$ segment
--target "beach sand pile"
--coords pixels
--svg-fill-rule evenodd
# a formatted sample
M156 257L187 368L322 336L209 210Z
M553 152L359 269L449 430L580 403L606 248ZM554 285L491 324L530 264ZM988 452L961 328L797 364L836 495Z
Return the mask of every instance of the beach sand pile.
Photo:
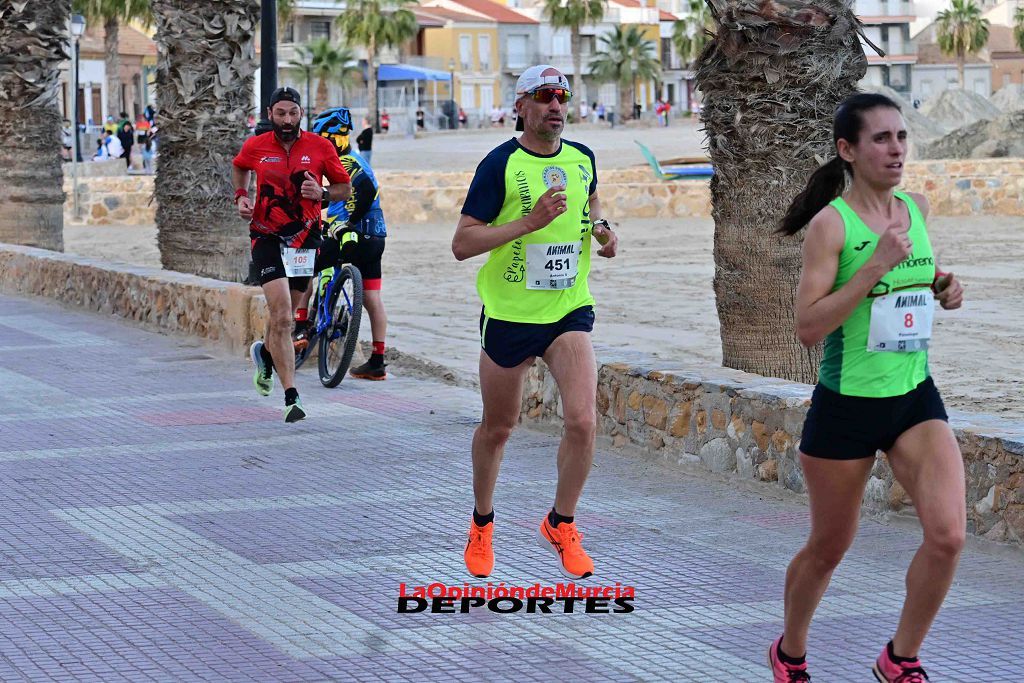
M1001 115L992 120L981 120L958 129L937 140L918 145L915 150L918 159L952 159L1014 157L1024 157L1024 108Z
M972 92L960 89L950 89L944 91L936 97L931 99L922 106L922 112L946 132L950 132L981 120L992 120L997 118L1003 113L1000 109L985 97Z
M1008 84L993 95L991 99L992 103L1005 113L1024 110L1024 86L1017 84Z

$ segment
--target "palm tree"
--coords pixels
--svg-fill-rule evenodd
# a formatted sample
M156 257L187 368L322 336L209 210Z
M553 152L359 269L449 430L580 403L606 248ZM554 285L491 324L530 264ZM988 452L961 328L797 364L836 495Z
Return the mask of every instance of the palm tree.
M983 17L980 7L972 0L952 0L951 8L938 13L937 17L938 29L938 44L943 53L956 56L958 68L960 89L965 88L965 66L966 56L980 51L987 44L989 33L989 20Z
M4 142L0 151L0 241L63 251L63 212L64 198L60 151L61 117L56 104L60 89L60 66L67 58L70 0L52 0L48 2L32 2L0 0L0 137Z
M714 284L725 366L799 382L814 382L822 349L804 349L795 338L793 304L801 263L799 239L780 239L774 231L786 208L817 166L815 155L830 159L833 154L831 119L838 102L856 90L856 84L867 72L867 60L860 42L861 25L845 0L820 0L812 4L787 0L765 3L756 0L708 0L718 31L697 62L696 81L704 96L701 116L715 173L710 185L715 226L714 249L715 273Z
M582 92L582 82L581 27L598 23L603 19L607 0L544 0L543 13L554 29L568 28L570 31L573 66L572 89L576 96L576 117L579 121L579 103L583 101Z
M89 23L102 23L104 28L105 70L107 85L107 114L116 118L121 111L127 109L126 103L121 101L121 87L119 45L119 30L122 22L139 21L148 26L152 24L153 17L150 0L73 0L73 10L85 16Z
M1016 45L1020 51L1024 52L1024 6L1018 6L1013 17L1013 33Z
M369 115L374 124L375 131L380 133L377 96L377 69L376 58L379 49L399 46L416 36L418 29L416 17L410 8L418 5L416 0L348 0L344 13L338 17L337 23L348 44L363 47L367 50Z
M714 33L715 25L708 5L702 0L689 0L685 18L674 22L673 27L672 43L678 53L689 67L693 65Z
M635 87L638 80L654 80L660 77L660 65L657 59L654 42L645 39L641 31L635 26L624 27L619 24L612 32L601 36L597 55L591 60L590 67L592 74L601 82L614 82L618 85L619 99L619 117L624 120L632 109L632 104L635 100Z
M344 46L333 46L328 38L320 38L304 46L295 47L298 58L290 61L289 65L299 71L307 79L318 78L315 103L315 111L322 111L329 106L328 82L333 81L338 82L343 87L354 84L361 71L351 48Z
M247 273L249 244L246 225L237 215L232 201L231 162L248 134L245 118L252 107L255 64L254 38L259 22L260 0L153 0L157 29L156 38L158 46L157 92L160 157L155 181L156 219L163 268L239 282Z

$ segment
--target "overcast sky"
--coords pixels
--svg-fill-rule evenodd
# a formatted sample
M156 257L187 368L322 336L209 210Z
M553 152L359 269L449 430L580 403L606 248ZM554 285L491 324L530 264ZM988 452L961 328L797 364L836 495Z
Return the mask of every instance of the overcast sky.
M915 0L914 4L915 8L915 12L918 17L916 21L911 24L911 35L914 35L930 23L938 12L949 7L951 3L949 0Z

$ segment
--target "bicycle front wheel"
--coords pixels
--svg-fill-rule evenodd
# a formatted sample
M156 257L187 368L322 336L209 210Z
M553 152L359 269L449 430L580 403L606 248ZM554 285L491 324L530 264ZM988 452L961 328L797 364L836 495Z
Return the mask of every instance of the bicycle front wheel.
M320 380L325 387L332 388L337 386L343 379L349 368L358 340L358 334L363 302L363 287L360 271L354 265L346 264L341 270L332 292L328 310L331 316L331 323L324 331L319 340L319 366Z

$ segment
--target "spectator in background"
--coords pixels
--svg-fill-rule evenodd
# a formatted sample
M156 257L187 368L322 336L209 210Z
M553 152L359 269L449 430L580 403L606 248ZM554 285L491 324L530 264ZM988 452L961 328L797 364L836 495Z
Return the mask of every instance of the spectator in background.
M64 161L68 161L72 160L73 136L73 129L69 120L64 119L61 133L62 151L62 158Z
M372 164L371 160L372 156L372 148L373 130L369 123L368 119L364 117L362 120L362 130L356 139L359 150L359 154L365 159L368 164Z
M380 116L380 125L383 133L387 133L389 129L390 123L390 117L385 108L382 112Z
M602 102L597 102L594 109L596 113L599 120L604 121L606 117L606 109Z
M130 168L131 164L130 157L131 153L131 149L134 143L134 128L128 117L127 112L120 112L121 119L117 128L116 135L122 148L122 156L126 161L126 167Z
M460 127L466 127L468 120L467 116L462 107L459 107L458 112L458 120Z
M586 101L582 101L579 106L580 123L586 123L589 117L589 109Z
M425 112L420 108L418 108L415 113L416 121L416 125L420 130L425 129Z

